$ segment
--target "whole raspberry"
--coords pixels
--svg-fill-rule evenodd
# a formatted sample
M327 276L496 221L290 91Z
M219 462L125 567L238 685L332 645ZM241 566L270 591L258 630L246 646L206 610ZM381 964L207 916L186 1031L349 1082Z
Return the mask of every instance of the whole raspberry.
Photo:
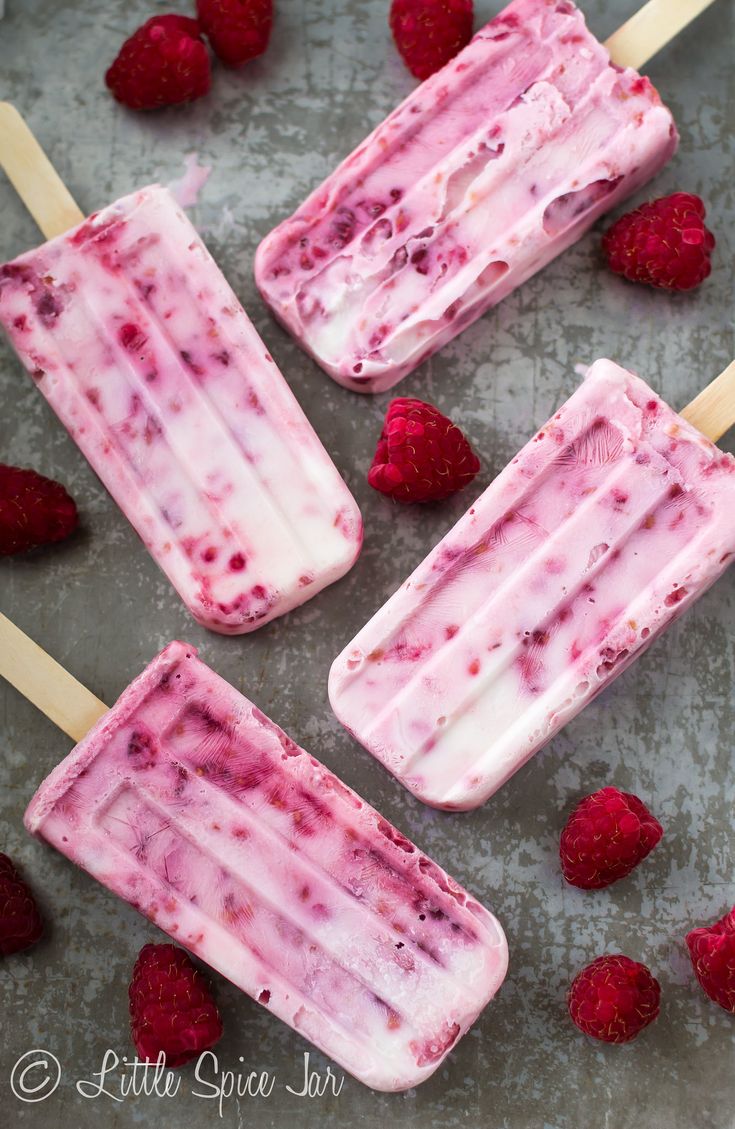
M728 1011L735 1013L735 906L712 926L696 928L687 935L686 940L696 977L704 991L712 1000Z
M197 13L202 27L218 57L229 66L239 67L265 52L269 41L273 19L273 0L197 0Z
M710 255L715 246L715 238L704 224L705 206L698 196L686 193L676 193L652 201L621 217L603 236L602 246L611 269L629 280L675 290L687 290L698 286L711 272Z
M473 0L392 0L389 20L392 33L398 50L412 74L420 80L424 80L447 64L471 39L473 27Z
M609 786L586 797L576 806L562 832L560 842L560 857L563 876L569 884L582 889L601 889L628 875L644 859L660 840L663 834L662 827L639 798Z
M568 1006L572 1020L583 1033L608 1043L626 1043L635 1038L643 1029L657 1018L660 1008L660 986L647 967L621 954L599 956L577 975L569 989Z
M17 871L12 861L7 855L0 853L0 955L7 956L31 946L39 940L43 932L43 924L32 893Z
M368 482L375 489L401 502L423 502L444 499L464 487L476 476L480 466L479 461L461 430L433 406L416 399L396 398L389 405L373 461L368 474Z
M78 515L75 503L62 485L30 469L24 469L0 464L0 557L27 551L45 544L59 541L69 536L78 526Z
M173 14L152 17L126 40L105 76L106 84L118 101L135 110L149 110L191 101L208 93L211 81L209 56L198 22L194 19Z
M146 944L141 950L135 964L129 990L131 1033L139 1058L143 1061L155 1061L162 1050L165 1054L167 1067L178 1067L197 1057L217 1043L223 1032L221 1019L204 978L195 967L186 952L172 944Z

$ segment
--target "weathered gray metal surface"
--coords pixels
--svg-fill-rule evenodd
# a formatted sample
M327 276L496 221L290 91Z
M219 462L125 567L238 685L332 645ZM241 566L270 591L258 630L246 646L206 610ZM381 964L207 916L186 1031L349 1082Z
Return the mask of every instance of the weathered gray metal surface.
M217 68L211 97L187 109L144 116L126 113L104 91L102 73L122 38L163 4L144 0L9 0L0 30L0 95L16 101L85 211L146 182L177 178L188 151L215 168L192 216L357 496L366 518L366 549L352 574L302 609L250 637L224 639L198 629L4 343L0 347L0 459L33 466L66 482L80 503L85 528L68 545L0 565L0 607L99 695L110 701L172 636L198 644L202 656L492 907L506 926L511 948L510 975L498 999L429 1083L405 1095L375 1095L348 1078L339 1097L298 1098L306 1043L224 981L215 981L227 1032L217 1051L222 1070L268 1070L278 1077L272 1097L226 1101L222 1124L273 1128L396 1124L403 1129L634 1129L731 1129L734 1123L733 1018L707 1001L693 982L682 939L689 926L720 914L734 902L732 815L735 783L732 760L735 665L735 574L731 573L482 810L452 817L420 806L341 730L327 706L326 677L331 659L469 503L467 496L433 508L400 509L369 490L364 479L388 396L361 399L335 386L273 323L255 291L251 269L256 244L413 85L389 41L386 0L280 0L270 51L239 74ZM704 195L719 242L712 278L689 296L637 289L610 275L600 261L598 229L415 373L400 391L433 400L463 425L483 457L483 486L576 384L575 366L606 354L643 374L674 406L686 403L733 356L733 25L731 0L720 0L647 68L682 130L681 152L644 196L683 188ZM0 846L22 863L38 891L50 928L45 942L0 967L0 1119L4 1125L77 1129L184 1124L193 1129L218 1122L216 1103L190 1094L197 1086L189 1067L176 1098L83 1099L73 1085L98 1071L106 1048L129 1055L126 990L138 947L159 935L145 920L23 831L21 814L40 779L68 751L69 742L4 684L0 689ZM608 782L641 794L666 826L663 844L630 879L607 891L589 895L563 887L556 859L558 832L574 799ZM583 1038L567 1019L563 995L576 968L605 950L622 950L652 965L664 986L661 1020L630 1047L603 1047ZM33 1047L46 1047L64 1064L63 1082L47 1102L23 1105L10 1091L9 1076L16 1059ZM40 241L34 225L6 182L0 178L0 259ZM588 0L588 23L604 37L634 10L634 0ZM477 20L496 14L499 0L480 0ZM327 1061L312 1053L312 1064L325 1073Z

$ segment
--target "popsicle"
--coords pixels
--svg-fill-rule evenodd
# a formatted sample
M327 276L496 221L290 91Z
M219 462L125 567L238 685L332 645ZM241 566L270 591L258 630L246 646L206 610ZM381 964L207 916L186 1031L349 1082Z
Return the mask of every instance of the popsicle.
M397 830L197 657L195 648L174 641L133 681L110 711L0 615L0 672L80 742L39 787L25 815L26 828L72 860L369 1086L383 1090L402 1090L428 1079L498 990L507 970L507 944L496 919Z
M514 0L449 63L419 86L297 209L262 241L256 256L255 281L275 316L330 376L351 390L376 393L388 389L580 237L603 212L613 208L652 178L675 152L678 137L672 117L648 79L634 71L712 0L653 0L609 41L613 56L586 28L583 14L568 0Z
M735 459L712 444L735 420L735 362L679 416L640 378L606 359L593 363L582 385L500 474L334 662L329 683L330 702L341 723L419 799L439 808L465 810L481 804L638 656L724 571L735 553Z
M56 237L0 268L0 321L25 367L199 623L222 633L248 632L306 601L349 570L361 548L362 524L356 504L255 329L185 214L165 188L155 185L126 196L85 220L54 181L15 110L0 105L0 156L11 172L32 171L19 188L48 234ZM50 189L39 195L39 181Z

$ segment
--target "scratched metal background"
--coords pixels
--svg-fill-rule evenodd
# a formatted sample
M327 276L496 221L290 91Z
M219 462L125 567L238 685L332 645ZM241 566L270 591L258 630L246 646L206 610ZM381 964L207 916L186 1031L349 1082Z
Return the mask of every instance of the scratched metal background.
M215 983L227 1030L218 1051L223 1067L275 1070L280 1083L271 1098L229 1103L222 1124L273 1128L396 1124L403 1129L633 1129L730 1129L735 1123L734 1019L705 999L694 983L681 938L691 924L717 917L735 901L732 819L735 783L732 759L735 668L735 574L730 573L644 657L479 812L449 816L421 807L342 731L327 707L326 674L333 656L467 506L467 496L427 509L398 509L366 488L365 473L388 396L360 399L337 387L273 324L256 293L250 269L256 244L413 86L389 41L386 0L280 0L269 54L238 74L217 68L211 97L188 109L145 116L126 113L104 92L102 73L124 36L165 3L146 0L8 0L0 29L0 95L18 103L82 207L89 211L145 182L179 177L188 151L215 167L193 217L363 507L367 531L364 554L349 577L295 613L249 637L223 639L197 628L4 343L0 347L0 459L33 466L66 482L82 507L84 530L63 548L0 564L0 607L104 699L111 700L167 640L177 636L200 646L203 657L358 790L499 914L510 938L511 972L498 998L430 1082L403 1095L376 1095L348 1078L339 1098L310 1101L288 1095L282 1085L299 1080L304 1042L222 979ZM704 195L719 242L713 275L700 291L680 297L633 287L609 275L599 259L599 228L420 369L401 390L432 400L464 426L483 456L482 487L576 385L575 365L606 354L638 370L674 405L683 404L733 356L732 232L735 227L732 126L735 116L732 0L720 0L647 68L682 130L681 151L652 188L658 194L682 188ZM3 1125L81 1129L94 1126L214 1125L211 1103L183 1094L171 1101L84 1102L72 1082L95 1071L107 1047L128 1054L126 988L135 953L157 930L59 856L26 836L20 817L37 783L68 750L69 742L7 686L0 686L0 843L31 875L50 926L46 941L0 966L0 1120ZM666 826L665 841L631 879L603 893L588 895L563 887L556 862L557 833L577 796L610 782L643 795ZM565 1015L564 992L577 967L605 950L622 950L652 965L663 985L662 1018L633 1045L620 1048L596 1045L578 1034ZM12 1096L7 1077L16 1058L33 1047L48 1047L65 1065L64 1081L48 1102L26 1106ZM0 177L0 259L38 242L38 233L8 184ZM588 0L588 23L603 37L635 10L635 0ZM500 0L480 0L477 24L500 10Z

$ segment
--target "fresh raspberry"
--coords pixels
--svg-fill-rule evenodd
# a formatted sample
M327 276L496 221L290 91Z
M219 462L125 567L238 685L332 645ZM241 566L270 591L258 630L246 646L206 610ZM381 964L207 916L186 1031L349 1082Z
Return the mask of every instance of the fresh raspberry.
M715 238L704 224L705 206L698 196L686 193L676 193L652 201L621 217L604 235L602 245L611 269L629 280L675 290L687 290L698 286L711 272L710 255L715 246Z
M149 110L191 101L208 93L211 81L209 56L197 20L173 14L152 17L126 40L105 76L106 84L118 101L134 110Z
M586 797L577 805L568 820L560 838L560 858L563 875L568 883L582 889L601 889L628 875L655 847L663 835L662 827L639 798L609 786Z
M197 12L201 25L215 52L222 61L230 66L239 67L265 52L269 41L273 19L273 0L197 0Z
M368 482L375 489L401 502L423 502L443 499L466 486L476 475L480 467L479 461L461 430L433 406L416 399L396 398L389 405L373 461L368 474Z
M0 955L7 956L25 949L38 941L43 933L43 924L32 893L17 871L12 861L7 855L0 853Z
M62 485L32 470L0 464L0 557L24 552L45 544L62 540L70 535L78 526L78 515L75 503Z
M473 0L392 0L389 20L392 33L398 50L412 74L420 80L424 80L447 64L471 39L473 28Z
M696 928L687 935L686 939L695 974L705 993L715 1002L728 1011L735 1013L735 906L712 926Z
M195 967L186 952L172 944L146 944L138 955L129 989L131 1033L140 1061L156 1061L161 1050L165 1053L167 1067L178 1067L195 1058L216 1044L222 1035L222 1022L204 977Z
M572 1020L583 1033L608 1043L623 1043L631 1041L648 1025L657 1018L660 1008L660 986L647 967L621 954L612 954L599 957L577 974L569 990L568 1005Z

